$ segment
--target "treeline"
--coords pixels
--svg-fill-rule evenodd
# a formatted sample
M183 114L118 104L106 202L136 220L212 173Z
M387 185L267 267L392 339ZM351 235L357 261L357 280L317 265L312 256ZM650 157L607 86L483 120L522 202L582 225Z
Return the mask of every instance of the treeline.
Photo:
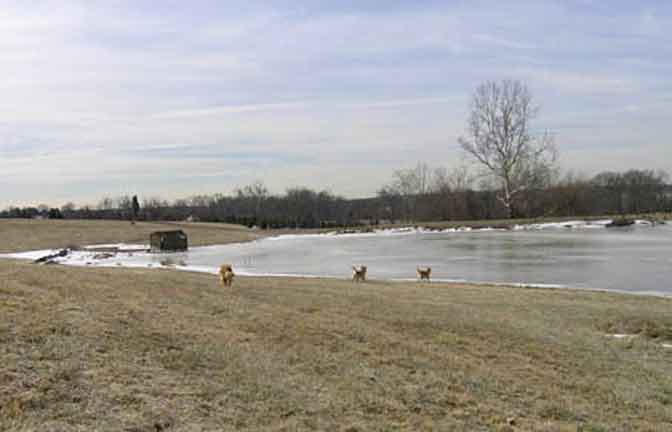
M419 164L413 169L395 171L391 183L382 187L375 197L364 199L347 199L326 191L315 191L308 188L293 188L280 195L272 195L261 181L239 189L231 195L216 194L195 196L170 202L159 198L147 198L142 201L136 219L149 221L180 220L235 223L262 228L312 228L426 221L503 219L509 216L527 218L544 217L609 215L672 211L672 187L667 184L667 173L648 170L631 170L624 172L605 172L588 179L569 174L540 187L526 189L517 195L512 207L513 213L499 200L499 192L488 179L479 178L464 167L449 172L444 169L430 170L426 164ZM105 197L95 206L78 207L71 202L57 209L44 205L23 208L13 207L0 212L0 217L9 218L121 219L130 220L133 216L133 203L130 195L113 198Z
M587 178L569 173L560 179L557 174L548 176L544 182L521 190L507 205L501 200L501 191L492 186L492 177L479 177L471 174L465 166L448 173L443 168L431 172L425 164L419 164L415 169L395 171L393 182L380 189L376 202L371 204L370 212L376 207L379 217L406 221L471 220L550 217L616 215L672 211L672 186L667 183L668 175L664 171L642 170L630 170L623 172L603 172L591 178Z
M153 221L186 220L210 222L223 222L270 228L294 227L303 228L346 226L353 223L350 201L326 191L314 191L307 188L291 188L282 195L271 195L261 181L239 189L231 197L222 194L202 195L171 201L153 197L142 200L136 220ZM85 206L78 208L71 202L60 208L50 208L45 205L21 208L13 207L0 213L0 217L9 218L105 219L130 220L133 215L132 196L121 196L116 198L105 197L95 206Z

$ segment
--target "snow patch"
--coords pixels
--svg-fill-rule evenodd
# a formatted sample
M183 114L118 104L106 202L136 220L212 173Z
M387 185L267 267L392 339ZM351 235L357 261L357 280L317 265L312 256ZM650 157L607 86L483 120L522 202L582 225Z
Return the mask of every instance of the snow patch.
M467 226L441 229L437 229L419 226L420 227L406 227L398 228L376 229L368 231L332 231L324 233L310 234L283 234L276 236L266 238L261 240L281 240L294 239L317 238L341 238L345 237L352 238L367 238L381 236L396 236L426 234L459 233L470 232L485 232L508 231L507 229L489 227L475 228Z
M610 337L616 339L631 339L637 337L637 335L633 334L608 334L605 336Z
M614 220L611 219L607 219L603 220L597 220L593 221L577 220L561 222L544 223L520 225L515 225L512 230L521 231L549 230L568 229L597 229L604 228Z
M96 249L115 249L120 252L132 251L143 250L148 250L150 246L147 244L137 244L115 243L111 243L109 244L96 244L84 246L83 249L89 250Z

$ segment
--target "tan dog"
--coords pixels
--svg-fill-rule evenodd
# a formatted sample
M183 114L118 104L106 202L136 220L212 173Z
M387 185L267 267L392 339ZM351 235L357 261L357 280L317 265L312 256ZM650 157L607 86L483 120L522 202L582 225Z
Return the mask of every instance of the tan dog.
M422 268L418 267L417 268L417 273L420 280L420 281L425 280L429 281L430 283L431 267Z
M232 286L233 280L235 275L232 268L231 264L224 264L220 266L219 272L220 276L220 281L223 286Z
M362 265L358 270L358 268L353 266L353 275L352 280L353 282L357 282L361 281L362 282L366 281L366 277L367 267Z

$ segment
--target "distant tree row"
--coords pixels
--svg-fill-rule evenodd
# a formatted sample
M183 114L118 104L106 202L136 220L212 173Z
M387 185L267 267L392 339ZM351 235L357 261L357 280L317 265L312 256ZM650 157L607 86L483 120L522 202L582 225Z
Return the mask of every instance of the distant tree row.
M140 201L129 196L105 197L95 206L78 207L70 202L59 209L43 205L36 207L12 207L0 212L0 218L104 219L156 221L167 220L185 220L234 223L263 228L314 228L402 222L406 223L451 220L503 219L512 216L509 209L501 199L500 191L489 179L480 177L464 166L449 171L444 168L430 168L426 163L420 163L414 168L394 171L390 182L381 188L375 197L363 199L346 199L326 191L315 191L308 188L291 188L281 195L271 195L263 183L257 182L236 190L232 195L215 194L195 196L170 202L156 197L150 197ZM570 173L540 188L528 188L518 193L514 202L516 217L590 216L672 211L672 187L667 183L668 175L663 171L633 170L623 172L603 172L591 178L585 178Z
M289 188L284 195L271 195L263 183L256 182L237 190L230 197L222 194L200 195L171 202L155 197L149 197L140 202L137 198L124 195L117 197L105 197L95 206L85 206L78 208L71 202L58 209L50 209L46 206L17 208L12 207L0 213L1 218L56 218L79 219L108 219L153 221L170 220L185 220L234 223L263 228L278 228L282 227L305 228L344 226L353 223L350 202L327 191L316 191L306 188Z
M490 179L471 174L465 166L447 173L444 169L430 170L426 164L419 164L415 169L395 171L391 182L379 190L379 214L390 220L421 221L492 219L574 216L616 215L672 211L672 187L667 182L668 176L665 172L649 170L630 170L623 172L603 172L589 179L569 173L559 180L552 176L539 187L528 187L519 191L508 206L501 200L501 189L494 187Z

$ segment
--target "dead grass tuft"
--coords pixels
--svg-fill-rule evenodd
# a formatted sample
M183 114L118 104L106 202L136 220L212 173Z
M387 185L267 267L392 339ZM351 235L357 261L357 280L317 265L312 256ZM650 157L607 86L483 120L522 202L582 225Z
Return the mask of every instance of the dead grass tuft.
M603 319L597 324L597 328L608 334L625 334L638 335L653 339L664 341L672 341L672 317L667 314L663 315L649 313L638 315L640 314L622 314L615 312L611 312L609 318Z

